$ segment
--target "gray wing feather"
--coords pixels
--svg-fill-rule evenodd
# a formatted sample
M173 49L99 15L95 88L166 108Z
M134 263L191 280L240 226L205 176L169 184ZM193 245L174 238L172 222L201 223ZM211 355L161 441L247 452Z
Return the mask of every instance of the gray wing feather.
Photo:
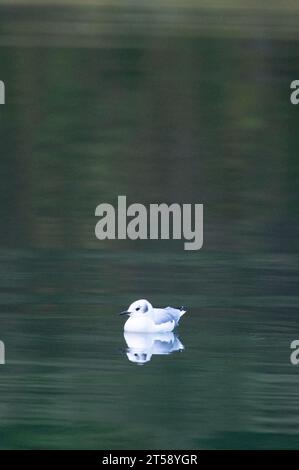
M180 318L183 312L179 310L171 307L167 307L164 309L154 309L154 318L155 324L160 324L174 321L176 325L177 325Z

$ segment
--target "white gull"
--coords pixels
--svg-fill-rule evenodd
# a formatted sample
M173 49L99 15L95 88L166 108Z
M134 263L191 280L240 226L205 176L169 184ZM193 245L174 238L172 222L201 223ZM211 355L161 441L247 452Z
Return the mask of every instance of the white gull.
M132 303L127 310L121 313L121 315L129 315L129 319L125 322L124 329L127 332L160 333L172 331L178 324L181 317L186 311L183 306L179 309L170 307L162 308L154 308L151 303L144 299L140 299Z

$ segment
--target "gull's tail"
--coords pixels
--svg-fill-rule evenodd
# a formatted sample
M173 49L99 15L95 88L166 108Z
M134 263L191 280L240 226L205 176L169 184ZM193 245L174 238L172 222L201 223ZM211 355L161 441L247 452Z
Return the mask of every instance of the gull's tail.
M183 306L181 306L179 310L180 310L180 317L184 315L187 311L187 309Z
M168 307L165 309L167 312L172 318L175 321L176 325L178 324L181 317L185 314L187 310L183 307L177 308Z

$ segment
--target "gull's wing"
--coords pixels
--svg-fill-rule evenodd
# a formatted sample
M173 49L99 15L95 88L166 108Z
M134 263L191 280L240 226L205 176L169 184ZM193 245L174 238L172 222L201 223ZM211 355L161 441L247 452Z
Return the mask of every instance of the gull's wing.
M186 312L183 310L181 310L170 307L167 307L163 309L161 308L154 308L153 311L153 315L155 324L160 324L170 322L175 322L176 326L178 324L180 317Z

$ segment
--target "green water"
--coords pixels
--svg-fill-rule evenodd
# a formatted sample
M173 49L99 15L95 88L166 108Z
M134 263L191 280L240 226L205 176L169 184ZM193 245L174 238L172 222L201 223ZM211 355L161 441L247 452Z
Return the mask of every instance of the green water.
M298 369L290 364L290 342L297 337L297 319L298 299L293 291L298 280L298 257L273 255L242 257L230 254L176 254L133 252L61 251L10 251L1 254L3 274L1 284L1 337L6 346L7 364L1 367L1 448L99 448L104 449L153 448L295 448L298 442L299 386ZM185 347L183 352L170 355L154 355L146 365L140 367L128 360L122 330L123 318L115 314L133 299L145 295L158 305L182 302L190 307L179 328L179 337Z
M118 34L113 28L109 35L87 43L76 36L73 44L63 36L27 30L25 42L17 24L8 28L9 10L0 18L0 50L1 78L6 84L6 105L0 108L1 155L0 160L0 337L6 348L6 365L0 365L0 449L132 449L299 448L299 366L290 365L290 342L298 338L299 279L298 222L299 145L298 136L299 109L289 103L289 85L298 72L298 39L254 33L246 35L187 31L161 37L150 30ZM183 251L183 241L99 241L94 236L96 206L103 202L116 203L118 195L126 194L129 202L204 203L204 247L198 252ZM155 355L141 367L128 359L123 330L124 319L116 314L138 298L146 298L157 306L186 306L188 310L177 332L185 350L167 355Z

